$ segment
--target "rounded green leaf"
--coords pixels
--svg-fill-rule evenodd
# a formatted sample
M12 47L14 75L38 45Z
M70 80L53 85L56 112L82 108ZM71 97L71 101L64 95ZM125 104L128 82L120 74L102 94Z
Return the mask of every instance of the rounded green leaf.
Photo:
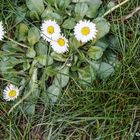
M17 8L16 9L16 15L15 24L17 24L24 20L26 15L27 8L25 6L21 6Z
M35 50L38 56L39 55L47 55L48 50L48 46L47 46L41 42L38 42L35 46Z
M79 83L84 84L82 85L87 85L91 83L92 82L94 82L92 81L96 79L96 71L92 69L94 68L90 66L85 66L85 67L78 70L78 74L80 81L79 79Z
M101 47L104 52L109 45L108 38L103 38L99 40L98 40L95 45L100 47L100 49Z
M99 17L100 18L96 18L94 21L96 25L97 31L97 38L99 39L103 37L109 32L110 28L110 23L106 21L106 19Z
M105 62L102 62L100 65L100 67L98 73L99 77L103 80L106 80L114 71L114 70L113 66Z
M57 54L59 53L52 52L51 55L52 58L57 61L61 62L65 62L66 60L66 58L61 54Z
M35 19L39 20L39 16L37 12L35 11L30 11L30 18L33 20L37 20Z
M45 66L47 62L47 56L45 55L39 55L41 56L37 56L36 59L41 65Z
M57 86L53 84L54 85L52 85L49 87L48 87L47 91L49 99L51 99L51 102L54 103L56 102L61 92L61 89L57 87Z
M44 5L43 0L26 0L26 4L28 8L32 11L36 11L39 15L40 14L44 11Z
M53 83L54 84L59 87L62 88L66 86L68 84L69 80L69 67L63 67L65 68L61 69L55 77Z
M31 46L35 45L39 40L40 38L40 33L38 29L39 28L34 27L31 27L28 33L28 41Z
M4 50L6 52L12 52L10 53L15 52L25 52L21 49L23 48L21 48L16 44L12 42L9 41L5 43L2 45L2 50Z
M103 51L100 47L96 46L91 46L88 51L89 52L87 52L89 57L92 59L97 60L101 58L103 54Z
M42 15L42 19L45 20L54 20L58 23L61 24L63 20L63 19L59 14L52 11L50 12L44 12Z
M75 13L78 20L83 18L86 14L86 13L88 10L88 5L85 3L77 3L75 7Z
M30 58L34 58L36 55L36 53L34 49L32 48L28 48L26 55L26 56Z
M30 68L30 64L28 60L26 60L23 64L23 70L25 71L29 69Z
M88 0L87 3L89 6L89 8L87 12L86 11L86 16L90 18L94 18L96 15L99 8L102 3L102 1L100 0Z
M68 29L73 29L75 25L76 25L75 20L74 18L68 18L67 21L66 19L62 25L63 28Z
M18 41L22 41L25 42L27 38L28 33L28 29L29 30L27 25L24 23L20 23L17 27L17 36L16 34Z
M35 113L35 104L30 102L26 102L25 104L24 102L23 108L24 112L28 115L34 115Z
M64 9L68 7L71 1L72 0L57 0L57 1L59 8Z

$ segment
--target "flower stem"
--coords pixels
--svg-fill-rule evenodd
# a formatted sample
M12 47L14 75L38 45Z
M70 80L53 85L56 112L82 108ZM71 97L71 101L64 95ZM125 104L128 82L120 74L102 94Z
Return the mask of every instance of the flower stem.
M3 36L12 42L19 45L20 46L21 46L25 48L29 48L27 45L20 43L12 39L5 35L6 36Z
M130 0L126 0L122 2L110 9L105 13L104 14L102 17L104 17L111 13L112 12L116 9L120 7L125 4L125 3L129 1Z

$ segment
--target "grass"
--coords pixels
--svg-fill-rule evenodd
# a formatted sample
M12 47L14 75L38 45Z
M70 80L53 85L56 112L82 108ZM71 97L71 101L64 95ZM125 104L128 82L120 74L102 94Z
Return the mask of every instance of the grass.
M5 140L74 140L132 140L132 139L136 140L140 138L134 134L134 138L131 134L135 132L140 133L140 90L140 62L139 64L140 56L140 17L138 13L130 19L126 21L122 21L119 19L130 13L130 11L137 7L140 3L139 0L130 0L126 5L116 10L109 15L107 17L115 31L116 36L117 36L120 43L118 56L120 60L120 66L116 68L115 72L112 77L111 76L107 82L101 82L97 81L90 87L82 88L73 78L64 90L60 100L57 104L53 105L47 104L46 106L46 101L40 98L36 107L36 111L35 115L31 116L27 116L24 111L20 106L16 109L8 116L7 113L12 105L2 100L2 96L0 96L0 139ZM12 30L13 28L13 15L16 14L14 10L14 3L9 0L2 0L0 3L0 11L2 16L5 20L6 26L7 24L7 29ZM0 78L1 82L0 88L2 94L2 91L5 86L4 78ZM15 1L15 5L16 3L19 1Z

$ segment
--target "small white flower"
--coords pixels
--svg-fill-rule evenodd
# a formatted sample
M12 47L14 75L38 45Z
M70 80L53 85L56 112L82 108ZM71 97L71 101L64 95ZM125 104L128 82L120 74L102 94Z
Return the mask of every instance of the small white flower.
M60 28L58 24L54 21L48 20L47 20L43 22L41 28L41 35L43 38L45 40L49 42L52 40L53 40L57 39L60 34Z
M11 85L8 85L5 89L3 93L3 98L7 101L14 100L18 97L19 93L19 91L18 87L14 86L16 85L9 84Z
M74 28L74 34L78 41L80 41L84 43L88 42L89 41L94 39L92 38L96 38L97 31L96 26L95 24L89 21L83 20L85 21L79 21L79 24L78 22Z
M1 20L0 22L0 40L2 40L4 36L4 30Z
M68 44L68 40L62 35L60 35L55 41L51 41L50 44L54 51L58 53L66 53L64 52L68 51L68 46L69 48Z

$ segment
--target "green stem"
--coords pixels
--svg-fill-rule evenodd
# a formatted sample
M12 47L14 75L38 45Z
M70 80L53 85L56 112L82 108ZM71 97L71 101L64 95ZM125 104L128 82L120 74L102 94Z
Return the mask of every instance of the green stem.
M125 3L129 1L130 0L126 0L122 2L112 8L105 13L102 17L104 17L111 13L112 12L116 9L120 7L125 4Z
M20 46L24 47L25 48L29 48L27 45L20 43L12 39L7 36L3 36L12 42L19 45Z

